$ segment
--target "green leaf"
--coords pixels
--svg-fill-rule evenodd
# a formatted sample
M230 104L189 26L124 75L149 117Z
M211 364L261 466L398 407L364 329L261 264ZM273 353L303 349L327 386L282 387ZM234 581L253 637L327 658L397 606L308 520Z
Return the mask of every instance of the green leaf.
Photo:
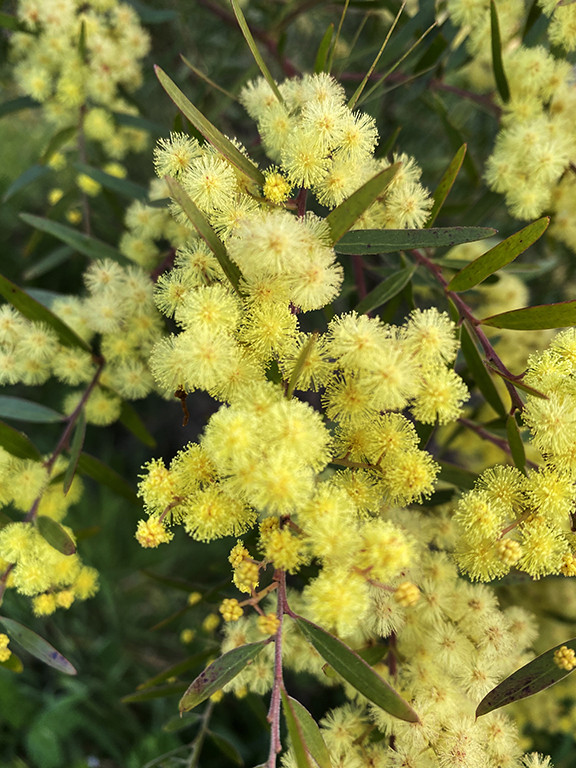
M119 421L145 445L154 448L156 445L156 441L152 434L151 434L133 406L126 401L123 401Z
M235 648L219 657L196 678L190 685L179 703L179 711L183 712L192 709L218 691L244 669L261 651L269 640L263 640Z
M6 278L0 274L0 294L29 320L46 323L55 331L59 338L60 342L66 346L79 347L91 353L91 347L56 315L46 307Z
M7 634L18 643L33 656L48 665L68 675L76 675L77 672L73 665L49 643L36 633L15 620L0 616L0 622L5 627Z
M134 703L147 701L159 698L163 698L174 695L179 695L186 690L186 683L174 683L167 685L148 689L125 696L121 700L122 703Z
M494 327L518 330L553 329L576 325L576 300L553 304L539 305L513 310L483 318L480 322L485 325Z
M0 417L20 421L44 423L50 423L62 421L65 416L50 408L41 404L18 397L0 395Z
M300 702L289 696L283 690L282 697L284 711L293 747L295 743L294 732L301 739L304 750L312 756L320 768L331 768L330 756L319 727L310 713Z
M12 652L10 656L7 660L0 662L0 667L6 669L16 673L21 673L23 670L23 664L21 660L17 655Z
M355 308L355 311L360 314L367 313L380 307L403 290L414 274L416 268L415 265L403 268L384 280L361 300Z
M524 445L522 439L516 419L514 415L510 414L507 418L506 423L506 431L512 457L516 466L521 472L525 472L526 458Z
M395 717L410 722L419 722L418 716L409 704L355 652L333 635L327 632L317 625L301 617L294 619L305 637L332 668L354 688L371 701Z
M328 56L332 40L334 29L334 25L332 22L327 28L323 36L318 49L315 61L314 70L316 74L326 71Z
M62 241L78 252L93 259L103 259L108 258L126 264L126 259L120 252L110 245L91 236L82 233L72 228L55 221L21 212L20 217L31 226Z
M377 174L366 182L349 197L329 213L326 219L330 229L332 242L337 244L359 218L385 191L393 179L400 167L400 163L395 163Z
M28 33L33 34L29 28L24 24L15 16L5 13L0 13L0 27L13 31L19 31Z
M69 259L73 253L73 249L66 245L61 245L36 262L23 272L23 279L26 281L32 280L42 276Z
M159 66L155 66L155 72L161 84L171 99L183 114L206 139L231 163L257 184L262 187L265 180L263 175L251 161L244 155L190 102L184 94Z
M81 162L77 162L73 164L77 170L93 179L106 188L126 198L140 200L146 202L148 201L148 192L146 188L128 179L115 176Z
M522 667L504 680L485 696L479 704L476 710L476 718L508 704L533 695L555 684L570 674L572 670L565 670L556 665L554 661L554 653L563 646L576 651L576 639L570 639L550 649Z
M450 227L446 228L436 228L405 230L384 229L380 230L355 230L347 233L334 247L338 253L349 255L363 255L388 253L419 248L433 248L450 246L481 240L492 236L497 233L495 229L482 227Z
M114 470L103 462L91 455L86 453L81 453L78 462L78 472L87 476L99 483L109 488L119 495L135 505L140 505L140 501L131 485L120 475Z
M243 35L246 41L254 59L264 78L267 82L279 102L283 105L283 99L276 83L271 74L260 53L238 2L238 0L230 0L231 5Z
M182 208L200 235L214 254L231 284L238 293L241 274L238 268L230 259L224 245L217 235L204 215L175 179L166 175L165 179L172 197Z
M454 276L448 285L448 289L456 292L465 291L477 285L500 269L513 261L539 238L546 230L550 221L550 217L543 217L509 237L467 265Z
M40 107L40 103L28 96L24 96L0 103L0 118L13 113L27 109L35 109Z
M221 86L209 77L201 70L196 67L184 56L180 53L180 57L185 65L200 79L209 85L210 89L216 90L220 92L230 99L237 102L238 100L236 96L232 93Z
M138 686L138 690L154 687L170 678L179 676L190 669L204 663L213 653L211 648L193 655L181 662L172 666L142 683Z
M0 422L0 445L13 456L24 459L32 459L38 461L42 458L40 453L27 436L22 432L17 430L1 421Z
M3 195L2 202L6 202L19 192L31 184L35 183L44 177L49 175L54 172L51 168L44 165L34 164L28 168L13 181Z
M463 144L456 153L442 177L433 195L433 206L424 228L430 228L436 219L446 199L452 188L456 178L462 166L467 150L467 144Z
M499 94L505 104L510 100L510 92L503 65L502 57L500 31L497 11L495 1L491 0L490 4L491 36L492 62L494 75Z
M494 374L511 383L514 387L523 391L533 396L543 399L549 399L547 395L533 387L524 383L519 377L499 370L496 366L489 362L487 364L490 370L494 371Z
M63 526L52 518L41 515L36 518L36 523L38 531L48 544L58 551L67 556L72 555L76 553L76 547L75 543Z
M461 345L461 349L469 371L473 378L479 390L494 410L501 416L505 418L507 414L507 410L503 403L491 377L487 370L482 358L470 334L466 324L462 324L460 337Z
M170 718L162 727L162 731L169 733L177 732L196 724L202 720L202 716L196 713L189 712Z
M84 444L86 429L86 420L85 411L83 408L79 414L70 446L69 451L69 461L64 474L63 485L63 492L66 496L70 488L77 470L79 458Z
M227 738L212 731L208 731L207 736L214 744L227 758L238 766L242 766L244 762L242 757L233 743Z
M297 768L314 768L309 748L308 748L300 719L297 717L293 703L296 700L289 698L283 689L281 693L284 714Z
M78 132L77 124L60 129L50 140L47 147L44 151L41 157L41 162L44 164L48 163L54 154L71 139L75 137Z
M438 461L441 468L437 478L439 480L453 485L460 489L469 490L473 489L477 480L477 474L445 461Z

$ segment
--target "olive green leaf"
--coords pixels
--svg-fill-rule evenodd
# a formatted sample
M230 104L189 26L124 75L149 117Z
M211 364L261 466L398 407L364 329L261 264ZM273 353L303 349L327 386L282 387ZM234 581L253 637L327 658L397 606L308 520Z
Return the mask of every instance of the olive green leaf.
M491 0L490 5L491 33L491 42L493 70L497 88L501 98L505 103L509 101L510 97L510 92L508 83L504 69L502 57L502 50L499 23L495 1Z
M389 277L384 280L361 300L355 308L355 311L360 314L367 313L380 307L403 290L414 274L416 267L412 265L399 270Z
M50 423L62 421L66 417L47 406L21 398L5 395L0 395L0 417L12 420L42 423Z
M296 758L298 765L307 768L310 764L309 755L313 758L320 768L331 768L331 760L319 727L308 710L298 701L282 691L283 709Z
M8 635L23 647L26 651L46 664L53 667L66 674L72 675L76 675L77 671L71 663L50 644L35 632L15 620L0 615L0 622L5 628Z
M335 249L338 253L350 255L363 255L388 253L419 248L451 247L455 245L481 240L492 236L496 233L495 229L482 227L448 227L446 228L436 228L405 230L386 229L382 230L355 230L347 233L335 244Z
M484 318L480 321L482 324L494 327L520 330L554 329L576 325L576 300L552 304L538 305L509 311Z
M0 446L4 448L10 454L19 458L26 459L41 460L41 454L28 437L22 432L0 421Z
M49 517L41 515L36 518L36 523L38 531L48 544L63 554L68 556L76 553L76 546L73 540L61 524Z
M433 206L424 228L430 228L436 219L449 193L462 166L467 150L467 145L463 144L456 153L442 177L433 195Z

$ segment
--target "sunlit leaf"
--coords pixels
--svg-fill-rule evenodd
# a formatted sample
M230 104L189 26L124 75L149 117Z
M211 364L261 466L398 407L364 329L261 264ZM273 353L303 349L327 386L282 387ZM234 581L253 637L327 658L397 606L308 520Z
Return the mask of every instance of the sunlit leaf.
M41 460L41 454L25 434L0 421L0 446L4 448L7 452L16 457L26 459Z
M537 240L546 230L550 221L549 217L543 217L517 232L471 262L457 273L449 283L448 289L456 292L467 290L477 285L494 273L514 260Z
M62 241L78 252L93 259L103 259L107 258L123 263L127 260L119 251L112 246L91 236L84 234L73 228L52 220L21 212L20 217L31 226Z
M161 84L171 99L184 115L194 126L227 160L261 187L265 180L263 175L250 160L246 157L191 103L183 93L160 67L155 66L155 72Z
M52 518L40 514L36 519L36 523L38 531L48 544L61 553L68 556L75 554L76 550L76 544L61 524Z
M320 768L331 768L331 762L328 750L319 727L309 711L298 701L283 692L282 698L286 717L292 741L294 744L294 739L292 732L296 723L299 727L297 730L303 741L306 750L314 759ZM293 721L293 727L290 731L290 721Z
M0 662L0 667L11 671L18 674L22 672L24 667L22 662L20 658L12 651L11 654L7 660Z
M7 634L33 656L48 665L68 675L76 675L77 671L69 661L50 644L35 632L18 622L12 619L6 617L0 616L0 623L5 627Z
M367 313L380 307L403 290L414 274L416 266L410 266L399 270L389 277L384 280L361 300L355 308L355 311L360 314Z
M576 300L552 304L539 305L513 310L483 318L480 322L485 325L494 327L521 330L554 329L576 325Z
M234 289L238 292L241 274L239 269L230 259L224 245L202 212L175 179L166 175L165 180L170 191L172 198L178 203L215 256Z
M300 719L297 717L293 703L296 700L289 698L283 690L282 697L283 711L290 738L291 746L296 764L297 768L314 768L314 764L311 758L310 750L307 744Z
M495 81L501 98L506 104L510 98L510 91L503 64L502 56L500 30L497 9L494 0L490 1L491 37L492 62Z
M235 648L219 657L192 682L186 691L179 704L179 711L184 712L193 708L221 689L246 667L262 650L269 641L263 640Z
M93 456L86 453L81 453L78 462L78 472L87 476L99 483L109 488L122 497L134 504L140 505L141 503L132 487L123 477L110 467L100 460Z
M4 395L0 395L0 417L13 420L31 422L46 423L50 423L62 421L65 417L53 409L38 403L17 397Z
M276 83L272 76L259 51L255 41L246 21L238 0L230 0L233 10L243 35L246 41L254 59L264 78L272 90L279 102L283 104L283 99Z
M560 668L554 661L554 653L563 646L576 651L576 638L565 641L550 649L522 667L504 680L485 696L476 709L476 718L508 704L533 695L557 683L573 671Z
M340 640L317 625L301 617L296 617L296 623L306 638L331 667L347 682L364 696L390 714L400 719L410 722L419 722L418 716L409 704L356 653Z
M426 228L430 228L436 219L446 199L452 188L458 174L460 170L467 151L467 145L463 144L456 153L442 177L433 195L433 206L428 219L425 225Z
M384 192L393 179L400 167L399 162L381 171L370 179L350 196L328 214L326 221L330 229L332 242L337 244L359 218Z
M491 377L487 370L483 360L471 336L465 323L461 327L461 333L460 337L461 345L461 349L468 368L480 392L482 393L486 400L500 416L506 417L507 413L506 408L503 403Z
M449 227L408 230L396 230L392 229L376 230L354 230L346 233L334 246L338 253L350 255L364 255L388 253L419 248L451 247L459 244L477 241L493 236L497 230L484 227Z

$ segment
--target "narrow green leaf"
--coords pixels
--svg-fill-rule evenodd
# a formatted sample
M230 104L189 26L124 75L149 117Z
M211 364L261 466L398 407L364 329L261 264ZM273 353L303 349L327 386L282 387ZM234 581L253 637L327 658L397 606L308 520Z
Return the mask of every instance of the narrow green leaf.
M294 721L298 724L300 733L303 739L305 748L321 768L331 768L331 763L330 756L319 727L310 713L300 702L283 692L282 693L285 716L289 714ZM287 716L287 723L290 730L290 725ZM292 740L294 741L292 733L290 733Z
M314 768L309 748L306 742L301 723L295 712L293 704L295 700L288 697L284 690L281 693L282 697L283 711L297 768Z
M416 267L413 265L400 270L384 280L361 300L355 308L355 311L360 314L367 313L380 307L403 290L414 274Z
M441 468L437 479L444 482L449 483L461 489L470 490L474 488L477 480L477 475L470 471L445 461L438 461Z
M381 171L369 180L338 206L329 213L326 219L330 229L332 242L337 244L359 218L375 201L379 197L383 195L399 169L400 164L396 163Z
M300 351L289 380L286 392L286 398L290 400L296 387L303 369L319 337L319 332L313 332L307 341L303 346Z
M78 417L69 451L69 461L64 475L63 484L63 492L66 496L70 488L77 470L79 458L84 444L86 429L86 421L85 410L83 408Z
M224 654L217 659L198 676L190 685L179 703L179 711L183 712L192 709L218 691L244 669L261 651L269 640L262 640L236 648Z
M52 168L39 164L34 164L28 168L13 181L3 195L2 202L6 202L26 187L53 173Z
M488 317L481 320L482 324L494 327L518 330L553 329L576 325L576 300L553 304L539 305L509 311Z
M488 362L487 365L494 373L496 375L514 385L514 387L523 391L533 396L543 399L548 399L547 395L533 387L524 383L521 379L513 375L509 375L495 367L492 363Z
M205 663L207 659L211 656L213 652L211 648L199 653L193 655L181 662L172 666L142 683L137 688L138 691L158 686L159 684L164 682L170 678L177 677L193 668Z
M2 395L0 395L0 417L13 420L31 422L46 423L50 423L62 421L65 417L56 411L46 406L22 398Z
M126 258L117 250L110 245L93 237L82 233L72 228L55 221L21 212L20 217L31 226L64 242L76 251L94 259L101 259L108 258L122 263L126 262Z
M123 401L121 409L120 422L145 445L154 448L156 445L156 441L152 434L151 434L133 406L126 401Z
M251 161L244 155L190 102L184 94L159 66L155 66L155 72L161 84L171 99L183 114L206 139L232 164L258 185L262 186L265 180L263 175Z
M78 127L75 125L60 129L50 140L41 157L41 163L45 164L48 163L55 153L59 151L65 144L77 135L78 131Z
M41 460L41 454L26 435L1 421L0 422L0 446L14 456L25 459Z
M182 694L186 689L186 683L176 683L148 689L125 696L121 699L121 703L134 703L152 700L159 698L164 698L169 696Z
M315 61L314 70L316 74L326 71L327 62L334 31L334 25L332 22L327 28L323 36L318 49Z
M512 457L516 466L521 472L525 472L526 459L524 443L523 443L518 424L514 415L510 414L507 418L506 423L506 431Z
M123 477L110 467L92 455L85 453L81 453L78 462L78 472L87 476L99 483L109 488L119 495L135 505L140 505L141 503L132 487Z
M207 734L209 738L220 751L231 761L241 767L244 763L243 759L233 743L227 738L210 730Z
M36 518L36 523L38 531L48 544L58 551L65 555L69 556L76 553L76 547L75 543L63 526L52 518L41 515Z
M58 247L36 262L23 272L23 280L28 281L33 280L46 274L69 259L73 253L73 249L66 245L58 246Z
M433 195L433 206L424 228L430 228L435 221L446 199L452 188L456 178L462 166L467 149L467 144L463 144L456 153L442 177Z
M200 79L209 85L211 89L217 90L230 99L237 102L238 100L236 96L232 93L221 86L192 64L184 55L180 54L180 57L186 66Z
M0 274L0 294L29 320L46 323L56 332L61 343L67 346L78 347L91 352L90 346L57 316L46 307L6 278Z
M28 96L24 96L22 97L18 97L14 99L0 103L0 118L13 113L27 109L35 109L40 107L40 103Z
M23 664L21 660L17 655L12 652L10 656L7 660L0 662L0 667L9 670L18 674L23 671Z
M254 59L264 78L267 82L279 102L282 104L283 100L277 85L261 55L247 23L243 13L237 0L230 0L231 5L243 35L246 41Z
M86 23L84 19L82 19L81 24L79 37L78 42L78 51L81 59L84 64L86 64L88 59L88 54L86 38Z
M497 233L495 229L483 227L460 227L456 227L403 230L386 229L380 230L355 230L348 232L336 243L335 248L338 253L349 255L359 255L378 254L422 248L451 247L458 244L478 241L492 236Z
M172 733L180 731L198 723L202 719L202 715L193 712L190 712L178 715L171 718L162 726L162 730L167 733Z
M503 403L491 377L487 370L482 358L470 334L466 324L462 324L460 338L462 352L468 368L479 390L494 410L505 419L507 411Z
M165 179L172 197L182 208L200 235L214 254L227 277L238 294L241 274L238 268L230 259L224 245L217 235L204 215L175 179L166 175Z
M498 16L495 1L491 0L490 5L491 31L491 42L493 70L497 88L500 96L505 104L510 100L510 91L504 69L502 56L500 30Z
M550 217L543 217L509 237L467 265L454 276L448 285L448 289L456 292L465 291L477 285L500 269L513 261L536 241L546 230L550 221Z
M107 173L84 163L77 162L73 164L77 170L93 179L106 188L126 198L139 200L147 202L148 198L148 192L146 188L125 178L121 178Z
M33 656L48 665L66 674L72 675L76 675L77 672L73 665L49 643L36 633L15 620L0 615L0 622L5 627L7 634L18 643Z
M317 625L301 617L297 617L296 622L305 637L336 672L354 688L371 701L395 717L410 722L419 722L418 716L409 704L357 654L340 640Z
M504 680L485 696L479 704L476 710L476 718L508 704L533 695L557 683L573 671L562 669L554 663L554 653L564 646L576 652L576 638L564 642L550 649L522 667Z

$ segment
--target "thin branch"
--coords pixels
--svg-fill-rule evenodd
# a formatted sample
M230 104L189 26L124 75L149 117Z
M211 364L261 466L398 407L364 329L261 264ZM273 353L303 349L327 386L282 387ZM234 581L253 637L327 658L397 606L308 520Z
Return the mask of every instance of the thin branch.
M274 665L274 680L269 710L267 719L271 726L270 747L267 768L276 768L276 759L282 748L280 734L280 720L281 694L284 689L282 663L282 635L284 615L287 611L286 588L286 575L284 570L278 570L275 575L278 585L277 611L278 627L274 640L275 644Z

